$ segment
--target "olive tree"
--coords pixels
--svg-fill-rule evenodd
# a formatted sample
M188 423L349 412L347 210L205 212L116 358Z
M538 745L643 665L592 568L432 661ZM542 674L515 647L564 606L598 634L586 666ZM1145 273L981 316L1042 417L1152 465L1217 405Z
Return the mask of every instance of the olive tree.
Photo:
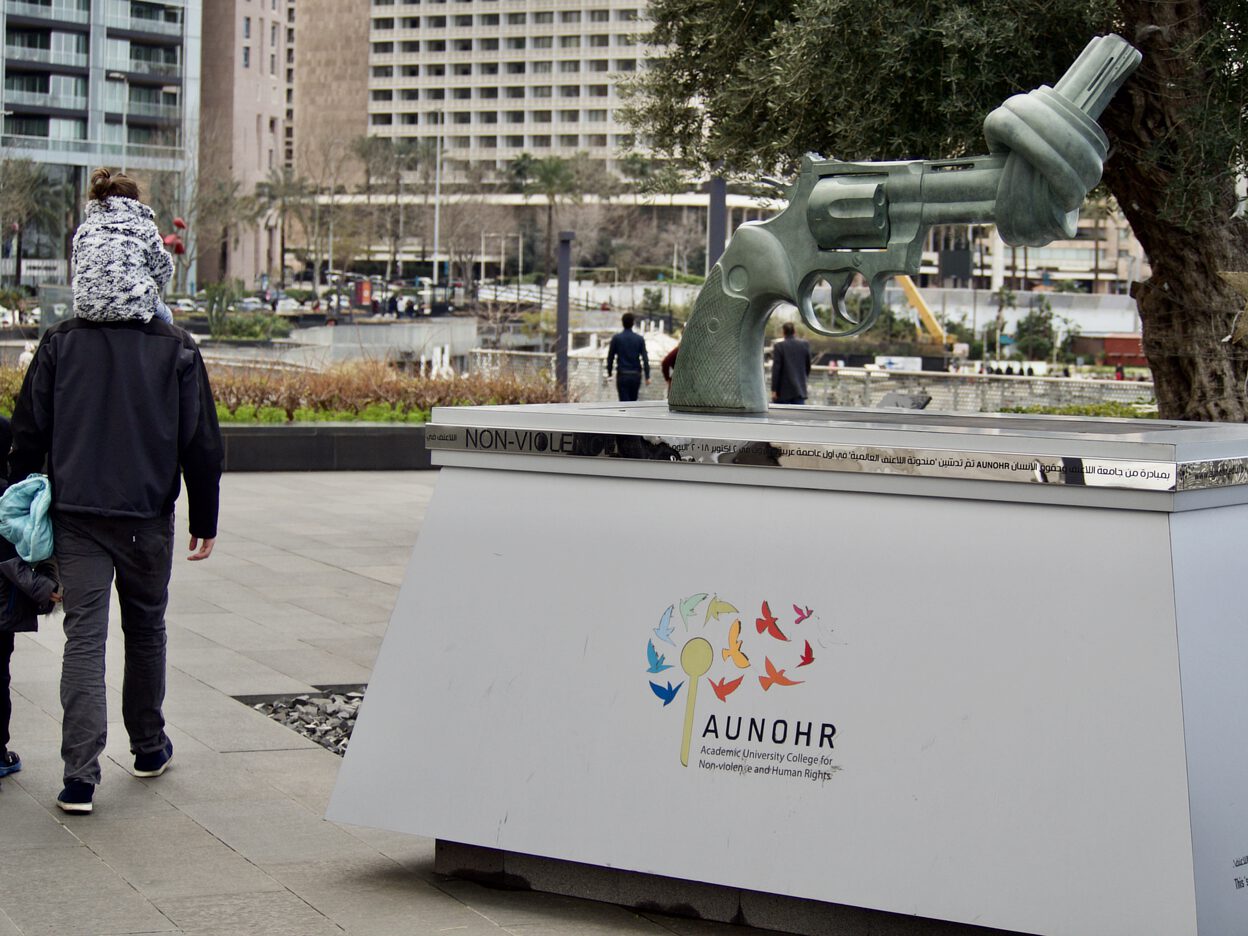
M845 159L947 158L985 151L981 130L983 117L1011 94L1056 81L1092 36L1115 31L1142 50L1144 61L1101 118L1113 146L1103 179L1148 254L1152 275L1134 289L1163 417L1241 421L1248 417L1248 348L1228 336L1241 301L1218 272L1248 269L1248 225L1234 187L1245 168L1248 123L1248 5L1241 0L1050 0L1044 3L876 0L652 0L651 65L632 82L627 116L653 151L693 171L718 166L740 175L790 170L807 150Z

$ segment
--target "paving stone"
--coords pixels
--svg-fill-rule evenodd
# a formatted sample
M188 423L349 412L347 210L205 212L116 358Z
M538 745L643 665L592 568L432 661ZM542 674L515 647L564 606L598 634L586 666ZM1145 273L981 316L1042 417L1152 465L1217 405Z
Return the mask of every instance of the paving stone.
M248 649L243 652L251 659L270 669L283 674L291 679L312 685L331 685L366 684L371 674L371 669L342 658L310 645L296 643L296 646L259 649Z
M236 614L219 610L215 613L194 615L179 623L179 629L193 633L205 641L204 648L211 649L225 648L240 651L259 648L297 647L297 637L273 630L264 625ZM180 652L175 659L182 659Z
M185 651L169 662L170 666L190 675L229 696L266 693L298 693L309 689L307 685L254 661L241 652L223 647L214 649Z
M252 753L246 752L231 754L228 760L233 769L267 785L285 797L301 805L316 817L324 816L342 759L318 745L297 750Z
M340 658L348 660L368 670L370 674L380 649L381 637L369 635L350 637L305 639L305 643L323 650Z
M229 802L196 803L183 807L187 814L241 855L261 867L296 862L310 855L335 855L345 858L364 857L374 853L367 845L293 801L287 800L236 801Z
M19 785L20 774L10 776L0 783L0 829L0 842L5 850L15 851L32 848L46 849L58 847L63 848L75 848L81 843L39 803L32 794Z
M239 855L184 814L174 812L157 818L131 819L92 817L92 822L74 824L74 835L149 900L183 897L236 894L282 890L282 886L266 873Z
M295 895L283 890L278 892L179 897L162 899L156 905L187 936L342 936L343 930Z
M353 936L389 936L399 933L499 934L499 928L474 909L399 865L378 855L348 860L299 862L271 867L269 871L279 881Z
M83 845L73 848L24 849L12 852L0 851L0 899L3 910L24 936L60 936L89 932L94 934L167 933L176 929L175 925L123 878ZM77 817L89 822L92 817Z

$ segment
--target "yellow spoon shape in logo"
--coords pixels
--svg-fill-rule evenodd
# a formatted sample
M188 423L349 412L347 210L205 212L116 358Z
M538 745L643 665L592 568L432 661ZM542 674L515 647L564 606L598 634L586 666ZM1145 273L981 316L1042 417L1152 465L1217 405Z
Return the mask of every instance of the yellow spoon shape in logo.
M689 640L683 647L680 658L682 668L688 678L689 682L681 750L681 764L687 767L695 712L697 685L701 678L711 667L714 657L714 652L710 643L704 638L696 637Z

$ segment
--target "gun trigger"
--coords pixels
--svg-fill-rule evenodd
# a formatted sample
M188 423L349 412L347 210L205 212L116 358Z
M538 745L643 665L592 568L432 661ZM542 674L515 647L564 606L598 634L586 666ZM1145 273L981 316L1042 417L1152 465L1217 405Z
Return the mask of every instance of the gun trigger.
M842 281L839 288L834 290L832 299L835 306L837 316L852 326L857 326L861 324L857 315L849 310L846 301L846 297L849 286L853 279L853 274L842 276Z

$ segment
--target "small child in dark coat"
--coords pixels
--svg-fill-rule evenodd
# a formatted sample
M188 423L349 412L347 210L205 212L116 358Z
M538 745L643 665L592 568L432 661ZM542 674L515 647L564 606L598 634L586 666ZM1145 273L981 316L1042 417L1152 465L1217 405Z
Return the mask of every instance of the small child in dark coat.
M60 587L50 563L40 563L36 569L17 556L15 547L0 536L0 778L20 771L22 764L17 753L8 749L11 710L10 685L10 661L14 649L16 633L37 630L37 615L49 613L60 599ZM7 454L11 437L8 420L0 416L0 445ZM8 484L0 479L0 492Z

